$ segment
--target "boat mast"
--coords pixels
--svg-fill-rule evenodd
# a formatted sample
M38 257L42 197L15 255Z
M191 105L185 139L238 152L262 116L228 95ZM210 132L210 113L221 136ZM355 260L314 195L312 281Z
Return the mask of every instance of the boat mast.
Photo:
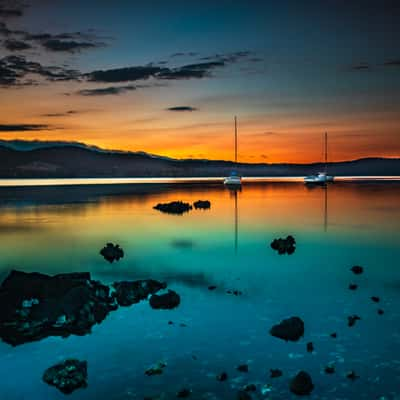
M327 173L327 164L328 160L327 147L327 132L325 132L325 173Z
M235 125L235 164L237 164L237 118L235 115L234 119Z

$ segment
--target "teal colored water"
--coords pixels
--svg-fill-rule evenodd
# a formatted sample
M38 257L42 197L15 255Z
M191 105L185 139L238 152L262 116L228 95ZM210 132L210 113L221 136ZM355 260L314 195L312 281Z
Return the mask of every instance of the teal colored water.
M288 390L289 379L300 370L310 372L315 385L311 399L388 399L397 399L400 395L400 206L400 182L342 182L326 187L307 188L300 182L271 182L245 183L240 192L231 192L218 182L167 184L104 185L30 188L0 187L0 281L13 269L51 274L76 271L90 271L93 277L107 283L115 281L148 278L163 280L181 295L181 305L173 311L152 310L147 302L114 311L87 336L48 339L15 347L0 342L0 400L56 400L65 397L41 381L44 369L64 359L73 357L88 360L89 386L70 395L72 399L111 399L176 398L176 392L183 388L192 389L192 399L234 399L238 390L250 382L258 385L252 399L290 399L295 397ZM296 343L287 343L269 335L269 330L273 324L295 314L305 321L305 337ZM177 200L192 202L200 199L211 201L211 210L193 210L181 216L163 214L152 208L156 203ZM279 255L269 247L272 239L292 234L298 243L293 255ZM125 258L110 265L98 254L101 247L108 241L118 243L125 251ZM163 375L147 377L143 371L159 361L166 361ZM347 316L357 313L361 318L354 327L347 327ZM270 368L279 368L284 372L281 378L269 379ZM363 265L365 273L356 277L349 269L354 265ZM324 366L335 363L336 374L325 375ZM229 377L226 382L218 382L214 376L225 371ZM345 377L352 369L361 377L353 382ZM237 372L236 365L249 364L249 373ZM314 342L315 353L306 352L306 342ZM236 289L244 293L239 297L225 292ZM359 287L355 292L348 289L349 283L357 283ZM370 300L370 296L380 296L379 305ZM261 390L268 383L272 389L262 395ZM218 286L213 292L206 289L211 285ZM376 314L379 307L385 311L383 315ZM337 331L337 340L328 336Z

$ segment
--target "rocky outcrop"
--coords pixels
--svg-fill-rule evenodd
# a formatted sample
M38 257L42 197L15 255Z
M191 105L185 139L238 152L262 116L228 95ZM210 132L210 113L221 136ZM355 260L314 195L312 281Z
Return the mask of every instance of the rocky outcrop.
M210 209L211 205L210 201L206 200L199 200L195 202L194 201L193 205L195 209L204 209L202 210Z
M311 377L308 373L304 371L300 371L292 380L290 384L290 391L295 394L298 395L308 395L313 391L314 387Z
M169 290L168 291L168 292L160 295L154 294L151 296L149 301L150 305L153 309L173 309L177 307L180 303L180 297L175 291Z
M295 245L296 244L295 240L293 236L290 235L286 237L286 239L282 238L274 239L271 244L271 248L275 250L281 255L287 253L288 255L293 254L296 248Z
M46 370L43 375L43 381L50 385L55 387L65 394L69 394L78 389L87 387L87 380L88 376L87 371L87 362L74 359L68 359L63 362L55 365Z
M111 263L120 259L124 257L124 252L122 248L117 244L115 245L112 243L108 243L101 249L100 253L107 261Z
M270 331L270 334L275 337L288 341L298 341L304 334L304 323L301 318L295 316L290 318L282 320L280 323L273 326Z
M164 283L154 280L148 279L150 280L126 281L116 282L111 285L115 291L113 294L117 301L119 306L129 306L136 303L140 302L142 300L146 300L149 295L153 294L162 289L165 289L167 285Z
M164 203L160 203L153 207L155 209L165 213L172 214L182 215L183 213L188 212L192 209L192 206L188 203L187 203L180 201L172 201L174 202Z

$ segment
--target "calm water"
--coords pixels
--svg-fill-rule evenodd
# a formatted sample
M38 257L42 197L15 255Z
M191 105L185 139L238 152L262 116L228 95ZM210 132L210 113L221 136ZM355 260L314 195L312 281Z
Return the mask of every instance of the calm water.
M95 279L110 283L116 280L151 278L164 280L181 295L181 305L173 311L155 311L145 302L111 313L103 323L94 327L92 334L83 337L51 338L13 348L0 342L0 400L58 400L66 397L41 381L43 370L67 357L86 359L89 365L89 387L72 393L71 399L142 399L146 396L176 399L176 392L185 387L192 389L192 399L235 399L237 390L247 383L256 383L258 390L253 399L292 399L287 386L290 378L302 368L310 373L316 386L311 399L379 399L398 399L400 395L400 183L335 183L326 190L320 187L309 189L301 183L246 183L240 192L234 194L218 183L204 182L200 184L129 185L31 188L0 188L0 281L13 268L50 274L75 271L90 271ZM286 343L270 336L268 332L272 325L291 315L299 315L305 322L305 337L297 343ZM206 198L213 204L207 212L194 210L182 216L166 215L152 209L156 203L179 200L191 202ZM289 235L296 237L297 249L292 256L279 256L268 246L273 238ZM125 259L110 265L97 253L107 241L119 243L125 250ZM145 376L144 371L157 361L164 361L168 364L161 376ZM351 328L347 327L347 315L358 314L363 319ZM364 266L365 273L357 278L348 269L355 264ZM283 378L269 379L269 368L283 369ZM322 369L332 362L336 367L335 375L326 375ZM344 375L352 369L361 378L352 383ZM229 374L228 382L217 382L215 376L224 371ZM236 365L249 363L248 374L236 371ZM272 390L263 396L259 390L268 383L272 384ZM226 293L228 289L242 290L243 296L233 296ZM306 353L306 344L314 341L315 353ZM359 283L359 290L347 290L350 282ZM372 295L382 297L379 306L370 300ZM336 341L328 335L333 332L339 333ZM206 290L209 285L218 285L215 291ZM385 315L377 315L377 308L384 309Z

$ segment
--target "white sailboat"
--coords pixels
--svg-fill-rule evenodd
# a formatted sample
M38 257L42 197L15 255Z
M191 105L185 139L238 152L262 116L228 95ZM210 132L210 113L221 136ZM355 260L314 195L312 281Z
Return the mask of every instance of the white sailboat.
M325 170L316 174L311 175L307 176L303 179L306 184L324 184L328 182L333 182L334 180L334 176L330 175L328 175L327 170L328 155L327 146L327 133L325 133Z
M236 187L241 186L241 178L237 172L238 171L232 171L230 175L224 179L224 184L228 186L232 186ZM235 165L237 165L237 118L235 115L234 119L235 125Z

